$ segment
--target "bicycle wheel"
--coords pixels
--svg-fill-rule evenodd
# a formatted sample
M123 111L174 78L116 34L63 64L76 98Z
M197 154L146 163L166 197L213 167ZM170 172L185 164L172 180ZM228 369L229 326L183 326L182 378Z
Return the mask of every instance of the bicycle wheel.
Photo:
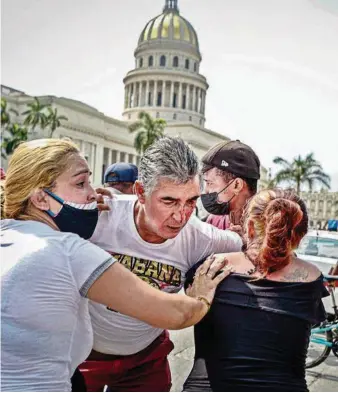
M310 338L310 341L307 354L306 363L305 367L308 368L312 368L324 362L329 355L332 348L325 345L312 342ZM317 337L326 338L327 341L332 342L333 340L332 332L331 331L327 331L327 332L320 334L316 334Z

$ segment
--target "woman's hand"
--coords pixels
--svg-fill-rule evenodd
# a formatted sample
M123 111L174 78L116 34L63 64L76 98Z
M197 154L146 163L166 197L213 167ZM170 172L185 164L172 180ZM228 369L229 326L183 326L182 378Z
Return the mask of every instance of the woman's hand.
M196 271L193 284L186 290L186 294L191 297L198 298L200 297L205 299L211 304L214 297L215 292L216 288L221 281L231 273L232 269L231 265L229 265L227 260L223 256L219 258L212 255L206 259L206 260Z

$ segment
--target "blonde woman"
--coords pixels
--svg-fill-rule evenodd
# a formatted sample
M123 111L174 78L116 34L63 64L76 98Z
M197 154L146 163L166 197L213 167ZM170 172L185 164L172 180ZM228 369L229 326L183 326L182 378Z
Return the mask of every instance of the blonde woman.
M85 240L91 236L96 226L98 215L95 192L90 184L90 169L74 144L65 140L38 140L22 144L15 151L10 162L2 193L1 296L2 335L1 340L1 390L6 391L71 391L70 379L77 366L86 359L92 347L92 331L88 309L88 299L101 303L117 311L162 328L179 329L196 323L206 314L217 284L227 275L227 270L215 277L221 265L212 265L209 260L203 266L198 277L188 296L164 293L153 288L128 271L103 250Z
M327 294L320 271L314 266L296 257L293 251L307 232L308 220L305 204L297 195L289 191L277 190L261 191L251 199L244 213L244 225L246 248L245 252L224 254L216 258L226 257L233 267L234 273L218 287L213 304L207 316L195 328L195 360L193 368L184 386L184 391L307 391L305 376L305 361L311 326L325 319L325 312L321 298ZM188 281L192 281L193 271Z

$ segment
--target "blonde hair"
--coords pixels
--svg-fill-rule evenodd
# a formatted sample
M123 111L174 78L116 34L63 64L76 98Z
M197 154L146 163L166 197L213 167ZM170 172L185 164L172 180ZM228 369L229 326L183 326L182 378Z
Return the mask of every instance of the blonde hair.
M247 251L251 248L257 252L254 258L250 258L264 275L281 269L290 263L293 250L297 247L307 231L308 223L308 217L305 204L297 194L292 190L286 190L276 189L261 191L250 200L244 212L244 219L245 239L247 242ZM250 220L253 224L255 233L255 237L252 241L248 237L248 223Z
M31 210L31 204L30 197L35 190L44 189L50 189L54 187L56 179L66 170L70 160L74 154L79 154L79 150L76 145L69 140L63 139L40 139L20 144L15 150L10 160L5 180L1 183L1 219L10 218L24 220L35 219L34 214Z

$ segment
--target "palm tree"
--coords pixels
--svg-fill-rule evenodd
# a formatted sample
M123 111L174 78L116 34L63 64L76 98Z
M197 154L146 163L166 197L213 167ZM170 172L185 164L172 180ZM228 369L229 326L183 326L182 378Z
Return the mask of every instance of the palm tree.
M277 186L277 182L276 177L272 177L271 168L269 168L268 176L266 180L261 180L261 188L264 189L272 189L276 187Z
M139 154L143 154L148 147L153 144L156 140L164 135L164 129L167 124L165 120L161 119L154 119L146 112L142 111L137 115L139 120L129 125L129 131L132 133L138 131L134 141L134 146L136 150Z
M310 153L303 158L299 155L298 157L294 158L292 162L290 162L281 157L277 157L272 161L276 164L280 165L282 168L276 175L276 179L278 183L285 182L290 182L296 185L297 194L300 192L301 184L306 183L308 186L311 192L315 183L319 183L330 189L330 176L325 173L320 163L314 158L314 154Z
M18 116L18 112L16 110L12 109L8 109L7 104L7 100L3 98L1 98L1 125L5 127L9 126L11 122L11 114L16 114L14 115Z
M39 99L36 97L34 97L34 101L26 105L30 108L21 114L26 116L26 117L24 121L24 125L29 126L31 126L32 131L33 130L38 126L42 128L43 130L46 126L47 116L46 117L45 111L48 106L49 105L44 105L40 103Z
M56 107L54 110L53 108L49 106L48 108L47 106L48 114L46 118L46 126L49 126L50 128L50 135L49 135L51 138L53 134L56 129L61 126L61 121L63 120L67 121L68 119L67 117L62 115L58 116L58 113Z
M28 137L28 131L26 127L22 127L22 126L16 123L9 125L6 130L7 135L2 137L1 146L1 156L5 159L10 155L12 154L15 149L21 142L26 141L27 141Z

